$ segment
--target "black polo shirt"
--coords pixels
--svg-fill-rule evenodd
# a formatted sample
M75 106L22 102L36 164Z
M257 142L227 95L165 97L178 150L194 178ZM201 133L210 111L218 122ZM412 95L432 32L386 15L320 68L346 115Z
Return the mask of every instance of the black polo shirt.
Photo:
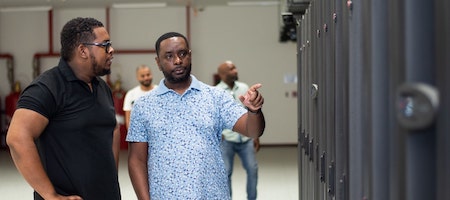
M86 83L76 78L72 70L62 58L57 66L46 71L34 80L22 93L18 103L18 108L24 108L36 111L49 119L49 123L37 141L38 149L45 169L57 192L63 195L79 195L85 200L113 200L120 199L120 193L117 170L112 150L113 131L116 123L115 114L111 90L101 78L97 77L92 80L93 93ZM42 199L39 195L35 194L35 199Z

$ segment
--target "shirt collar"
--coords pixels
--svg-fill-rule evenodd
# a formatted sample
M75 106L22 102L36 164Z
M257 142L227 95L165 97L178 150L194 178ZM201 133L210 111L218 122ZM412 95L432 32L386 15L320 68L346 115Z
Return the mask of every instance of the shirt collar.
M238 89L238 85L236 80L233 88L231 88L227 85L229 84L227 84L223 81L221 81L216 85L219 87L226 90L234 91Z
M64 59L60 58L59 64L58 67L60 70L64 78L68 81L81 81L75 75L72 69ZM99 81L99 77L94 77L92 81L92 83L96 85Z
M167 88L168 87L164 84L165 78L161 80L158 87L157 86L156 91L157 95L161 95L174 90ZM192 81L189 87L186 91L186 92L190 90L196 90L200 91L200 82L195 76L191 74L190 76Z

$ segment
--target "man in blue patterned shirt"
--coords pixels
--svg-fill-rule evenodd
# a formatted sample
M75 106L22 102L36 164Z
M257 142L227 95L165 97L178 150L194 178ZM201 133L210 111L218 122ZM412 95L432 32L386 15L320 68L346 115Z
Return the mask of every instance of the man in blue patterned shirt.
M191 51L186 37L180 33L170 32L162 35L155 43L157 55L155 59L159 68L163 73L165 78L161 80L158 88L136 100L132 110L127 140L130 144L128 163L130 177L137 196L139 200L160 199L184 199L226 200L230 198L226 172L220 149L221 133L223 129L231 129L252 138L257 138L262 135L265 127L264 115L261 110L264 100L258 90L262 84L256 84L250 87L246 94L239 98L247 109L243 108L224 90L211 86L199 81L191 73Z

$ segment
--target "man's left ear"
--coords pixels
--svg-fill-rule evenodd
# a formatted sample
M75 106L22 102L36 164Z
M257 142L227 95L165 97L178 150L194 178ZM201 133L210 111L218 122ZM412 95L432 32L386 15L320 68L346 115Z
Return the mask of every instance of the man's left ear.
M87 58L88 56L88 48L85 46L81 44L80 44L77 49L77 52L78 50L80 56L83 58Z

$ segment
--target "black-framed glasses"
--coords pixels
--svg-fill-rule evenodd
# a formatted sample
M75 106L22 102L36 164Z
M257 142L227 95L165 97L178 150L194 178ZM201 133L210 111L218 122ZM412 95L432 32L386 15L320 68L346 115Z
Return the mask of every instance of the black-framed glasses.
M106 41L108 42L98 43L97 42L91 43L83 43L83 45L92 45L101 47L105 47L106 54L107 53L109 53L110 48L112 45L111 41Z

